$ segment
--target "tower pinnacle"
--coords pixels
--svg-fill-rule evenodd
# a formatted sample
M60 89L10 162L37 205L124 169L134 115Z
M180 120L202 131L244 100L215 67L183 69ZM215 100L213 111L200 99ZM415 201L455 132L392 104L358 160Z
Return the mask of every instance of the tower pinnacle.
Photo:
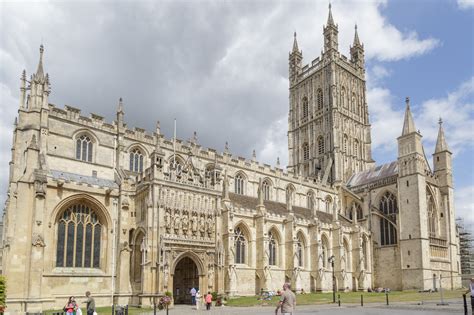
M414 122L410 108L410 103L409 97L406 97L406 108L405 112L404 123L402 132L402 136L409 134L413 132L416 132L416 130Z
M449 151L449 149L446 141L444 132L442 124L444 124L440 116L439 121L439 128L437 140L435 149L435 153L438 153L444 151Z
M294 39L293 48L292 52L299 52L299 50L297 40L297 34L295 30L294 35Z
M327 23L328 26L331 25L335 26L332 14L331 5L331 3L329 3L329 13Z
M361 45L360 42L357 29L357 24L355 24L355 30L354 39L353 46Z
M40 48L40 57L37 69L36 76L38 78L42 78L44 77L43 62L43 57L44 47L41 43Z

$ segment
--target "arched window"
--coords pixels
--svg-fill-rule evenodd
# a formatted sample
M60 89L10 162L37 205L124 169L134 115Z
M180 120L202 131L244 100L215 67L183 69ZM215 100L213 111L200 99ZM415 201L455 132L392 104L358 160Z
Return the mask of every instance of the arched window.
M356 110L356 96L354 92L352 93L351 104L351 111L355 112Z
M263 191L263 196L264 200L270 200L270 189L271 185L268 180L264 180L262 185Z
M238 228L240 227L236 228L234 233L235 239L235 244L234 242L235 250L235 263L240 264L245 264L246 260L246 255L247 241L244 234L240 228Z
M299 232L297 239L296 249L296 253L298 265L300 267L304 267L304 240L301 234Z
M348 153L348 136L344 134L343 139L343 151L346 153Z
M326 237L322 237L322 244L321 248L322 252L321 251L322 261L323 267L326 268L328 267L329 249L329 243Z
M356 217L357 215L357 220L359 220L363 219L363 212L362 208L360 204L356 202L353 202L348 210L349 214L348 216L352 221L353 217L353 211L355 208ZM347 215L346 216L347 218Z
M278 245L276 240L272 232L270 231L268 234L268 247L269 255L268 253L269 259L269 265L277 265L277 247Z
M137 147L130 152L130 156L129 167L130 171L137 172L143 172L143 154Z
M397 243L397 238L396 229L394 225L390 221L396 224L396 215L398 212L396 197L390 192L386 192L382 197L380 201L379 208L385 218L381 218L380 227L381 241L381 245L392 245Z
M303 160L305 161L309 160L309 147L308 143L304 143L303 146Z
M86 135L82 135L76 139L76 159L88 162L92 162L93 146L93 145L92 141L90 137Z
M312 191L309 191L307 194L307 208L309 209L313 209L314 207L314 195Z
M308 116L309 109L308 106L308 101L307 97L304 97L303 99L303 103L302 107L303 111L302 112L302 118L307 118Z
M317 109L320 110L323 108L323 93L321 89L318 89L317 94Z
M427 194L427 202L428 218L428 222L429 236L432 237L436 237L437 235L437 215L434 203L434 200L428 188L427 189L428 193Z
M237 194L244 195L244 184L245 180L243 175L241 174L237 174L235 178L234 186L236 195Z
M359 144L358 140L355 140L354 143L354 156L357 158L359 158Z
M321 136L319 136L317 141L318 143L318 154L320 155L324 154L325 149L324 146L324 138Z
M87 205L79 203L73 205L66 209L60 218L58 224L57 246L56 253L56 267L62 267L91 268L100 268L101 240L103 226L99 220L94 210Z
M327 213L331 213L332 200L330 196L327 196L325 200L325 209Z

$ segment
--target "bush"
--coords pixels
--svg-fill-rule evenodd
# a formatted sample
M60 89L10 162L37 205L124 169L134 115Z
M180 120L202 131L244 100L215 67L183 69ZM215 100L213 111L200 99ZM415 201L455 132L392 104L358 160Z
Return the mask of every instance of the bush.
M166 291L165 294L165 296L172 297L173 296L172 292L168 291Z
M213 300L216 301L218 296L218 293L215 291L211 293L212 297Z
M0 276L0 312L2 312L3 313L6 307L6 280L4 276Z

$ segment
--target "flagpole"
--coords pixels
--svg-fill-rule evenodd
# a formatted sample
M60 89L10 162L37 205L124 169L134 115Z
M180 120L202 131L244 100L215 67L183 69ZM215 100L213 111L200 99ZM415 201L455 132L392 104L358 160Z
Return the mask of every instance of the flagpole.
M173 146L173 167L176 167L176 117L174 120L174 129Z

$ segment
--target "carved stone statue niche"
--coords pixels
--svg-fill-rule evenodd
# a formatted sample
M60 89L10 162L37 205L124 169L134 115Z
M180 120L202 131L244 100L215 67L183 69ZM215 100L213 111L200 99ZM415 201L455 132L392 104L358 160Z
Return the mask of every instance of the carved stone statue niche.
M198 219L197 212L195 211L192 212L191 223L191 227L192 235L195 236L197 235L198 227Z
M172 217L171 219L170 209L166 209L166 210L164 218L165 224L165 228L167 233L170 233L171 227L172 221L171 223Z
M206 215L202 214L200 215L199 228L199 229L201 237L204 237L205 235L205 229L206 231L205 222L205 216Z
M188 234L188 230L189 224L188 215L187 211L185 211L183 212L182 221L182 231L185 236Z

